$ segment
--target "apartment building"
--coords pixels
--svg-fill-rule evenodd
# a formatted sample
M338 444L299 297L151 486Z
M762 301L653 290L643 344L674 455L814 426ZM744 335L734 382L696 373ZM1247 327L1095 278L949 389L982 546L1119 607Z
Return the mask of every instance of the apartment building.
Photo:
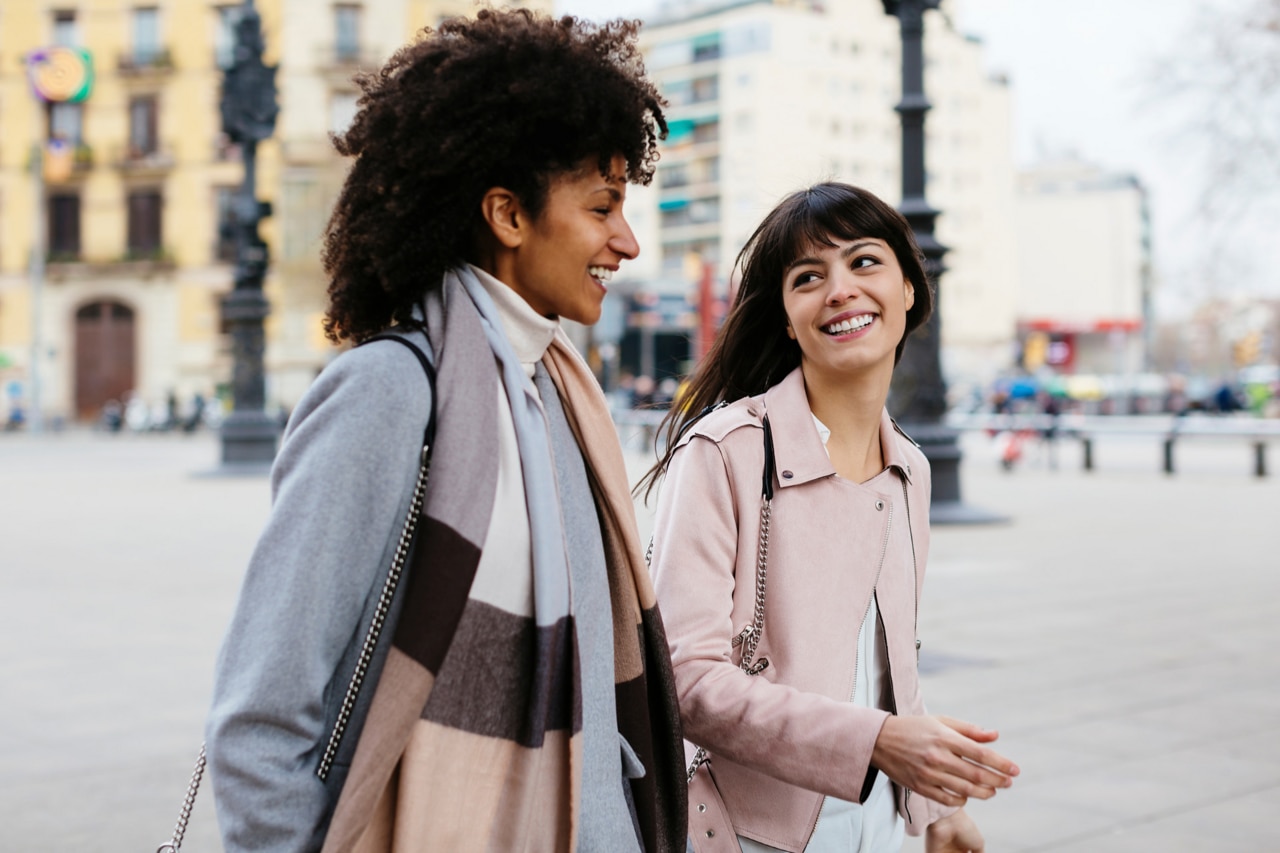
M1017 306L1019 339L1025 365L1032 370L1045 366L1058 373L1132 374L1147 369L1153 323L1153 285L1149 209L1145 188L1134 174L1111 172L1074 158L1062 158L1018 174L1017 217L1018 270L1020 283Z
M895 107L901 94L900 38L897 20L886 15L880 0L740 0L730 3L671 6L648 22L642 35L647 66L671 104L668 114L671 128L652 188L636 189L628 206L644 251L627 276L666 290L690 288L691 259L713 263L722 294L729 289L736 255L764 214L787 192L829 178L863 186L895 204L900 200L900 129ZM926 33L926 91L934 107L928 115L928 198L940 211L938 238L951 249L941 286L944 368L952 375L984 377L1009 364L1015 326L1014 176L1008 84L985 73L980 43L955 31L946 16L930 13Z
M132 393L155 405L173 393L179 400L225 391L231 371L228 341L221 329L219 301L232 287L231 199L243 178L241 152L220 134L219 94L242 4L231 0L27 0L0 5L0 349L0 412L6 399L28 403L33 357L41 380L42 411L50 418L91 420L107 401ZM267 321L267 393L270 406L290 407L334 352L320 326L327 288L319 258L323 227L347 167L328 142L328 132L346 127L356 104L355 72L376 68L421 28L475 8L462 0L355 0L321 4L310 0L255 0L262 19L267 63L276 65L281 109L274 137L258 147L257 195L274 209L261 228L272 259L264 289L273 311ZM34 98L19 57L54 44L84 49L95 71L91 94L82 102L45 104ZM59 168L45 170L43 199L37 198L31 152L53 139L62 155ZM38 220L45 225L47 270L43 287L33 291L28 263Z

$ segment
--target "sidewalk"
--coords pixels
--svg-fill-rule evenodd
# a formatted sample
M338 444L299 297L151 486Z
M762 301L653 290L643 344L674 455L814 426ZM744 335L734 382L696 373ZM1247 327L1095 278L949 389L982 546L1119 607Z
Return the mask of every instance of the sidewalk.
M1013 518L1006 526L936 529L921 620L924 693L932 709L1001 730L1000 747L1024 768L1016 787L971 808L993 851L1211 851L1217 853L1280 851L1280 617L1280 478L1254 480L1243 449L1188 445L1173 479L1159 473L1159 446L1102 443L1095 451L1098 471L1081 473L1077 447L1063 444L1058 472L1028 461L1011 474L1000 472L985 441L966 439L965 499ZM0 435L0 678L6 700L0 704L0 850L150 851L169 836L199 743L214 656L251 548L269 507L268 480L193 476L214 469L219 449L214 436L140 436L71 433L51 436ZM208 791L197 805L186 847L194 851L219 849ZM643 470L644 458L630 453L633 476Z

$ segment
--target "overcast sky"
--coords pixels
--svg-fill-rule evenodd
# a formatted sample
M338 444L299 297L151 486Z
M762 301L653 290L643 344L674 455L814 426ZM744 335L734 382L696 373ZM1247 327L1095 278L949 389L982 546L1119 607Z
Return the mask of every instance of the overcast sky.
M1280 295L1280 282L1271 270L1280 269L1280 241L1274 239L1276 220L1243 233L1234 223L1207 220L1198 212L1204 172L1195 139L1182 132L1189 106L1159 96L1160 86L1153 67L1158 61L1176 59L1194 28L1216 12L1239 10L1249 0L949 0L955 24L961 31L982 38L989 68L1009 75L1014 95L1015 155L1020 166L1054 154L1071 153L1110 169L1135 173L1150 190L1160 311L1167 316L1184 313L1208 294L1244 291ZM558 0L558 10L597 19L622 15L643 17L658 5L652 0Z

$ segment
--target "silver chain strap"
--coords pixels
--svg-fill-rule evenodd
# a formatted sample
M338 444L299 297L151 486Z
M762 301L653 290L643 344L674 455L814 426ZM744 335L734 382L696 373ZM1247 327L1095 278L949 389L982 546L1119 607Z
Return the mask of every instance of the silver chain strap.
M763 628L764 619L771 510L771 500L767 497L762 500L753 615L752 625L741 633L744 647L740 668L749 675L758 675L769 666L768 658L753 663ZM691 783L699 767L711 761L710 754L702 747L698 747L688 768L686 782Z
M402 529L391 566L379 597L374 616L366 633L354 670L332 731L316 773L321 780L326 780L355 706L365 676L372 659L401 577L417 525L424 499L430 464L430 447L424 445L417 479L415 484L410 508Z
M430 446L424 445L410 508L401 531L392 564L382 589L373 619L367 632L355 668L336 721L317 771L317 776L322 780L326 779L349 721L400 580L417 525L424 499L430 464ZM156 853L179 853L206 765L206 745L202 744L190 783L171 839L158 847Z
M206 765L206 746L202 744L195 766L174 831L170 840L161 845L157 849L157 853L178 853L182 844L198 791Z
M367 632L355 668L336 721L317 771L317 776L322 780L326 779L349 721L400 580L423 506L431 459L431 440L435 425L435 405L433 397L432 409L409 510L400 534L390 570L380 595L373 619ZM194 770L172 838L157 848L157 853L179 853L206 765L206 744L202 744ZM434 396L435 374L428 360L416 346L396 336L379 336L370 340L393 339L414 351L426 372Z

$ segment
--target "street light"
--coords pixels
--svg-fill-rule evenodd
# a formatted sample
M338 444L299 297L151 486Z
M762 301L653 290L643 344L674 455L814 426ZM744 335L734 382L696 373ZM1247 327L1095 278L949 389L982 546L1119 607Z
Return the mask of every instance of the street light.
M941 300L935 297L934 309L927 323L915 332L912 344L906 348L894 374L889 407L929 459L932 475L932 499L929 519L935 524L983 523L1004 520L997 515L962 503L959 476L961 455L957 432L945 426L946 392L940 362ZM902 45L902 96L896 109L900 116L902 132L902 198L900 210L910 224L925 258L925 272L937 291L944 268L943 258L947 250L933 235L938 212L925 199L925 117L931 106L924 93L923 76L924 11L937 9L941 0L882 0L886 13L899 19Z
M264 66L261 19L251 0L245 0L235 27L234 59L225 72L221 102L222 128L230 141L241 146L245 171L242 186L234 202L236 253L234 288L221 302L222 319L232 338L234 409L221 427L222 466L268 466L275 457L279 424L265 413L264 322L270 308L262 290L269 259L268 248L257 231L260 220L270 214L270 205L255 198L257 144L272 135L279 110L275 83L276 67Z

